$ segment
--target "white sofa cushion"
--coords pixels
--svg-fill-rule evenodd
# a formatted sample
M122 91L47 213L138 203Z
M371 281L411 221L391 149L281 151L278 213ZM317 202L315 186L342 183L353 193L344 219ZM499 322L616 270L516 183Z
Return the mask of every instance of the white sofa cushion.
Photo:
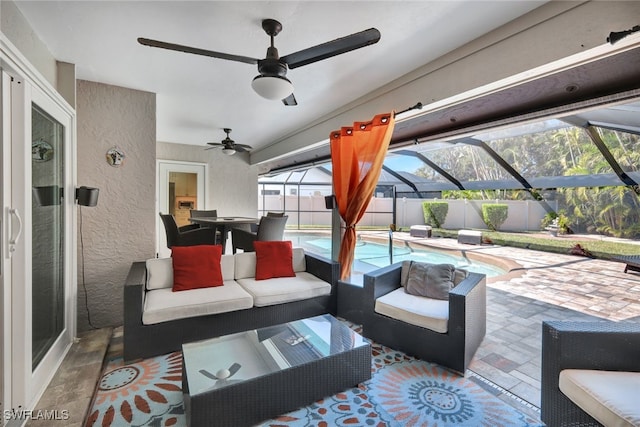
M561 371L559 378L559 388L569 399L603 425L610 426L640 426L640 409L638 398L640 394L640 372L627 372L592 370L567 369Z
M255 252L242 252L234 255L235 259L235 279L255 278L256 262L256 257ZM293 270L297 273L306 271L306 260L303 248L293 248L292 254L293 256Z
M169 288L173 288L173 268L172 259L170 258L160 258L148 259L146 262L147 278L146 289L149 290ZM223 280L234 280L235 269L234 266L234 255L222 255L221 260L221 269Z
M297 272L295 277L272 278L267 280L256 280L252 277L246 277L237 281L253 298L254 306L267 306L310 298L330 294L332 286L328 283L307 272Z
M178 292L172 292L171 288L154 289L146 292L142 318L143 324L154 324L177 319L201 316L252 308L254 299L236 282L232 280L225 280L223 286L204 288Z
M146 262L147 279L146 288L148 290L168 288L172 288L173 284L173 273L172 258L155 258L153 259L148 259Z
M233 281L235 276L235 257L231 254L221 255L221 269L223 281Z
M448 332L449 305L449 301L445 300L439 300L407 294L404 289L401 287L391 292L376 299L374 310L378 313L413 325L429 329L435 332L444 333Z

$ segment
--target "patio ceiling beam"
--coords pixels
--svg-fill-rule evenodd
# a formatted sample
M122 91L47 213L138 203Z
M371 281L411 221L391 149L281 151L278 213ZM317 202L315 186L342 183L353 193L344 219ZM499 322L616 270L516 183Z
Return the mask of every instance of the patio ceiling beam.
M640 195L640 185L624 171L618 162L608 148L602 139L596 127L588 123L584 127L593 143L594 143L614 172L624 184L638 195Z
M411 188L412 188L415 194L420 198L422 198L422 195L415 185L415 184L403 177L398 173L395 171L384 165L381 167L387 172L407 185Z
M316 168L320 171L329 176L332 176L332 172L328 170L325 166L317 166Z
M630 133L636 135L640 136L640 127L636 126L630 126L615 124L611 124L591 121L589 123L590 126L594 126L598 128L602 128L618 132Z
M554 210L544 199L539 192L535 190L525 178L516 170L501 156L483 141L473 138L463 138L463 139L455 141L455 143L462 143L478 147L482 149L495 161L504 169L524 187L524 190L528 192L536 201L540 202L546 212L554 212Z
M458 187L461 190L465 190L464 186L454 177L425 156L418 152L410 150L400 150L393 152L396 154L405 155L415 157L419 159L447 180Z

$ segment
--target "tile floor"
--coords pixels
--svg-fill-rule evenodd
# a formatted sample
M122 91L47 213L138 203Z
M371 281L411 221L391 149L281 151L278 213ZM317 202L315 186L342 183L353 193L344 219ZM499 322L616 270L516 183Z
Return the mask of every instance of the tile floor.
M80 427L84 426L87 411L92 401L98 380L102 370L103 364L109 343L113 334L113 328L104 328L79 334L60 367L39 401L34 410L60 411L53 416L59 417L58 421L41 419L31 420L27 423L27 427L46 427L54 425L69 427ZM67 411L68 419L61 411Z
M640 274L625 274L623 264L568 255L561 255L529 250L485 245L461 245L451 239L428 239L427 243L507 258L523 266L511 274L488 280L487 307L487 334L471 364L466 376L487 380L487 388L506 401L515 396L536 412L540 404L541 322L548 319L579 320L609 319L619 321L640 321ZM39 403L38 408L69 408L71 417L64 426L80 427L91 400L113 330L106 328L84 333L78 338ZM395 236L414 242L419 240L397 232ZM27 425L45 425L35 421Z

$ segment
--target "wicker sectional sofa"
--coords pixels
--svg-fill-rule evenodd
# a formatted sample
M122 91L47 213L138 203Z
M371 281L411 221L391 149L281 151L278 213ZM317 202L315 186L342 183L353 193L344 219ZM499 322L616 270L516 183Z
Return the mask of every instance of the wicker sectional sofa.
M335 314L336 304L336 290L339 272L339 264L321 257L306 253L300 248L293 248L293 265L296 276L255 281L254 277L256 260L254 252L222 255L221 264L224 286L176 292L171 292L172 276L171 258L156 259L132 263L124 288L124 360L129 361L145 358L180 350L183 343L287 322L293 320L329 313Z

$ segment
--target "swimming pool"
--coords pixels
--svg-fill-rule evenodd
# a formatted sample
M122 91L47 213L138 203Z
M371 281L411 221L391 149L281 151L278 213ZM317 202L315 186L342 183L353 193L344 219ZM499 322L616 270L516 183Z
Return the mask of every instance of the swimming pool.
M459 256L435 250L417 249L406 246L402 247L393 246L393 263L409 260L439 264L451 264L457 267L471 271L484 274L488 277L494 277L506 274L504 269L491 264L470 259L464 256ZM366 269L366 265L370 266L369 270L390 265L389 250L387 245L359 239L356 245L354 258L358 264L358 270ZM329 258L331 257L331 238L318 234L293 233L287 233L285 238L292 241L294 246L303 248L307 251Z

